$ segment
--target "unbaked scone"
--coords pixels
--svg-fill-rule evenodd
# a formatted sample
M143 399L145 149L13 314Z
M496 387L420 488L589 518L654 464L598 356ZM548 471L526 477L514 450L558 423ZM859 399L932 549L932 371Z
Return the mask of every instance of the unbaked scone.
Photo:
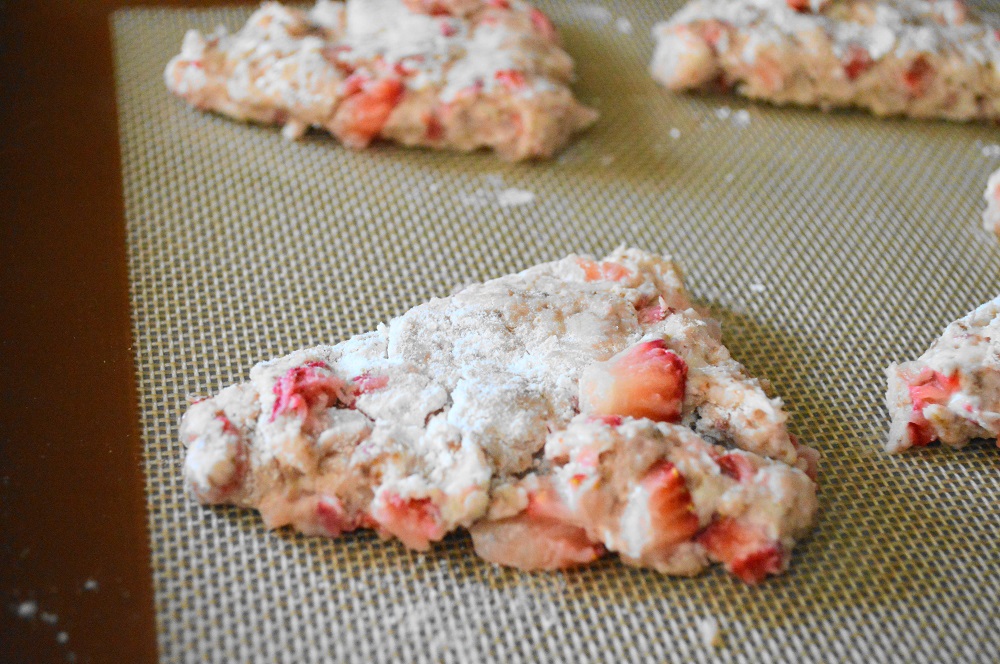
M794 104L824 108L859 107L881 116L895 115L956 120L1000 120L1000 16L971 10L962 0L693 0L668 21L654 28L657 44L651 67L652 75L670 89L733 89L749 97L778 104Z
M892 453L927 445L936 440L959 449L975 438L996 438L1000 432L1000 296L947 326L943 333L918 360L889 365L886 404L892 419L886 449Z
M452 296L419 305L375 330L332 346L310 348L253 367L249 381L192 404L182 421L186 482L199 501L256 507L270 528L289 525L305 533L331 536L368 527L420 550L458 528L470 529L478 553L487 560L524 569L558 568L589 562L610 551L619 553L623 561L673 574L695 574L716 560L748 583L785 570L793 546L812 526L817 506L815 476L818 453L790 436L780 400L770 397L721 344L718 325L692 308L679 271L669 258L622 248L601 261L575 255L465 289Z
M577 101L568 86L573 77L573 61L561 47L554 25L542 12L521 0L349 0L345 3L321 0L308 12L267 1L237 34L228 34L223 28L208 37L192 30L185 36L181 53L169 62L164 75L168 89L198 109L218 112L236 119L282 125L285 137L298 138L311 127L328 131L350 148L363 148L378 137L407 145L467 151L488 147L510 160L550 156L566 144L571 135L592 124L597 114Z

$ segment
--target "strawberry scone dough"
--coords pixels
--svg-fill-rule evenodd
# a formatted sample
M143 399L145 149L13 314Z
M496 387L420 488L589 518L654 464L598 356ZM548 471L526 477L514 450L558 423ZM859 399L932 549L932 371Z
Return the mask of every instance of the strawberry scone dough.
M223 28L208 37L192 30L185 36L181 53L169 62L164 75L168 89L198 109L219 112L239 120L281 124L286 138L298 138L312 126L329 132L350 148L361 149L379 137L407 145L467 151L489 147L511 160L550 156L596 119L596 112L577 102L568 86L573 77L573 61L562 48L552 23L542 12L521 0L349 0L345 3L321 0L308 12L267 1L238 33L230 35Z
M886 402L891 418L891 426L886 446L887 452L894 453L913 447L925 446L936 440L959 449L975 438L996 438L1000 432L1000 297L979 307L963 318L948 325L943 334L918 360L889 366Z
M745 96L778 104L794 104L824 108L855 107L866 109L880 116L898 115L956 120L1000 120L1000 16L975 12L962 0L693 0L669 20L653 28L657 44L651 66L652 75L670 89L734 89Z
M1000 236L1000 168L992 174L988 180L987 186L984 197L987 202L987 207L983 214L984 227L988 230Z
M552 569L585 563L614 551L626 562L675 574L696 574L714 560L751 584L785 569L794 543L809 531L817 511L815 476L818 454L788 434L780 400L771 398L720 343L718 325L691 308L679 271L668 258L621 248L601 261L578 255L467 288L450 297L422 304L374 331L335 345L311 348L253 367L249 381L191 405L181 424L187 484L199 501L255 507L271 529L288 525L305 533L332 536L359 528L371 528L421 550L458 528L470 528L477 552L487 560L524 569Z

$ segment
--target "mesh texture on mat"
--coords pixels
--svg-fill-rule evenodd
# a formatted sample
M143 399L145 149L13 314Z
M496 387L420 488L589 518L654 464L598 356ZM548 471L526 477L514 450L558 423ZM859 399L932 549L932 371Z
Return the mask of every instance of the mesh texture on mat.
M986 661L1000 653L999 456L992 444L977 443L961 452L935 448L893 459L880 450L888 424L882 404L885 365L920 354L946 323L997 294L1000 246L979 224L985 179L1000 163L997 127L873 119L863 114L772 108L731 97L672 95L646 76L651 24L671 14L679 4L635 1L592 4L544 2L578 63L578 95L603 113L600 122L552 163L510 165L488 154L458 155L384 146L354 154L320 133L289 144L274 130L192 111L165 91L161 72L189 27L240 26L250 11L128 10L114 17L132 299L160 652L164 661L386 661L429 662L841 660ZM207 394L246 378L253 363L306 346L342 340L464 283L495 277L574 252L602 254L623 243L670 253L685 267L691 292L723 322L728 348L755 373L770 378L792 413L792 430L822 451L821 517L813 535L797 549L789 574L751 589L717 569L697 579L678 579L626 567L611 559L578 571L530 574L498 568L475 559L467 535L453 535L423 556L364 532L332 540L266 531L252 510L200 507L183 490L177 426L189 393ZM697 630L706 617L721 627L722 646L707 648ZM507 188L531 191L531 203L501 206Z

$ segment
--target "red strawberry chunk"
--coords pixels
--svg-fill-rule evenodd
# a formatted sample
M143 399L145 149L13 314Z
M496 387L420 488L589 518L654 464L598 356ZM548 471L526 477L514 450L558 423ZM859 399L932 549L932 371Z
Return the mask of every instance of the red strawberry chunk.
M803 13L807 13L811 12L809 0L786 0L788 6L792 9L798 12Z
M354 386L354 391L357 396L375 391L384 388L389 383L389 377L385 375L373 375L369 373L364 373L352 379Z
M224 434L237 435L238 431L229 418L221 413L215 415L215 419L221 422Z
M595 415L588 418L588 421L594 422L595 421L599 421L609 426L615 427L620 426L623 422L623 418L618 415Z
M590 259L581 258L576 261L584 271L586 281L620 281L631 276L631 271L627 268L617 263L604 261L600 262L594 261Z
M728 476L740 482L745 482L750 480L755 475L756 471L753 465L747 457L738 453L729 453L720 457L717 461L721 471Z
M700 526L698 518L694 511L692 498L684 478L676 467L668 461L661 461L648 472L641 482L642 486L649 492L649 508L652 526L655 531L653 545L655 550L668 553L674 549L676 545L689 540L698 532Z
M426 118L426 130L425 135L428 140L433 141L440 141L444 136L444 127L437 115L430 113Z
M392 112L402 99L405 89L401 81L395 78L388 78L372 82L360 84L361 89L343 99L333 120L333 132L346 146L354 148L363 148L379 135ZM352 77L345 82L345 92L348 88Z
M758 527L745 524L731 518L721 518L708 526L698 539L712 558L723 563L727 570L748 584L755 584L765 579L767 575L780 573L783 569L787 556L780 543L772 540Z
M930 86L933 75L933 68L922 55L913 61L907 70L903 73L903 82L906 89L911 96L916 97L922 96Z
M448 20L441 20L439 24L439 28L441 33L443 37L449 37L453 36L458 33L458 28L452 21Z
M717 50L718 45L722 38L726 33L728 25L722 22L714 19L705 21L701 26L701 37L711 46L713 50Z
M634 345L605 362L592 365L585 370L580 381L581 406L586 412L596 415L614 415L642 418L663 422L677 422L681 419L688 367L682 358L668 348L661 338Z
M427 14L433 16L445 15L450 13L447 4L438 0L403 0L404 4L413 12Z
M874 63L868 51L864 47L857 45L850 45L843 61L844 70L848 80L852 81L856 80L859 76L872 67Z
M488 0L487 4L494 8L506 10L511 8L508 0Z
M523 89L526 85L526 80L522 71L510 69L496 71L495 76L496 80L511 90L518 90Z
M316 507L316 513L317 519L322 527L326 530L330 537L338 537L341 533L355 529L355 524L347 516L345 511L340 501L335 497L323 495L319 497Z
M550 19L540 10L536 8L532 8L529 13L532 24L537 33L546 40L550 42L556 40L556 31L554 26Z
M470 529L477 554L488 561L525 570L556 569L571 567L591 562L604 554L605 550L602 544L593 542L588 538L585 530L573 523L570 511L551 487L544 487L530 494L528 505L524 511L513 517L497 521L481 521Z
M909 392L913 408L921 411L927 406L933 404L941 405L947 403L951 395L960 389L959 373L955 372L950 377L935 371L929 373L925 371L918 376L919 383L909 386Z
M441 521L439 508L428 498L405 499L391 492L385 496L383 504L371 515L380 527L403 542L409 549L424 550L429 548L431 542L441 540L447 532Z
M289 369L275 384L272 391L276 398L269 421L273 422L278 415L293 413L304 421L314 407L332 406L336 401L344 383L335 376L317 371L319 369L328 369L327 365L321 362L309 362L307 364Z

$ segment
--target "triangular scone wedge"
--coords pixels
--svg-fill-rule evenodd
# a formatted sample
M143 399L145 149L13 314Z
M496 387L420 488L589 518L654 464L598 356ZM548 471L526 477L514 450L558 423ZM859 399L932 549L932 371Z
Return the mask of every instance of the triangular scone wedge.
M416 307L375 331L332 346L319 346L253 367L250 381L191 405L181 425L187 483L200 501L258 508L269 528L290 525L302 532L332 536L364 526L398 538L410 548L424 549L456 528L471 528L478 552L489 560L526 569L562 567L588 562L608 551L619 552L627 562L678 574L694 574L716 559L750 583L784 569L794 543L810 529L816 510L816 452L789 436L780 400L770 398L719 341L717 325L692 308L678 270L668 258L623 248L601 261L575 255L478 285Z
M891 425L886 447L893 454L915 446L924 446L936 440L959 449L975 438L996 438L1000 432L1000 296L947 326L944 332L918 360L889 366L886 402L891 418Z
M651 66L652 75L670 89L733 89L746 96L779 104L794 104L824 108L857 107L881 116L895 115L956 120L1000 120L1000 16L975 11L960 0L693 0L668 21L653 29L657 44Z
M573 61L561 47L554 26L542 12L521 0L349 0L345 3L321 0L308 12L266 1L239 32L231 35L222 30L206 37L195 30L186 34L181 53L169 62L164 75L168 89L199 109L219 112L237 119L283 125L286 138L297 138L312 126L329 132L350 148L364 148L376 137L414 146L470 151L487 146L510 160L550 156L596 119L596 113L577 102L568 86L573 77Z
M987 202L987 207L983 214L984 227L988 230L1000 236L1000 168L992 174L988 180L987 186L984 197Z

